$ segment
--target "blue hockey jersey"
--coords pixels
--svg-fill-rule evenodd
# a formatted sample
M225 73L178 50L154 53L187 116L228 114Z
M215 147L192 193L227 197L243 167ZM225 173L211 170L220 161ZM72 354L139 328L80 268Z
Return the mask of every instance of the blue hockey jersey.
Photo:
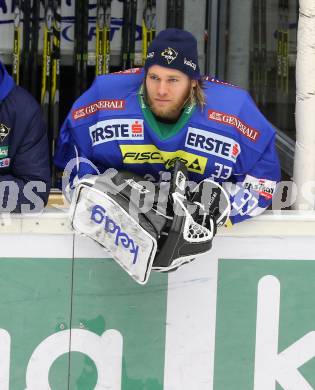
M170 137L165 137L160 130L161 123L158 123L141 96L140 91L144 74L140 68L123 72L96 77L93 85L74 104L62 127L54 162L62 170L71 159L75 159L74 167L78 176L101 173L110 167L132 171L146 177L160 178L162 173L170 168L174 159L180 158L185 164L189 173L189 180L198 183L207 177L224 184L231 196L231 221L235 223L260 213L270 205L277 181L280 179L280 167L275 148L275 130L260 112L247 92L239 88L212 78L205 78L206 107L202 110L196 106L187 106Z
M44 122L40 107L36 100L24 89L16 85L12 78L5 69L4 65L0 61L0 185L2 185L2 192L3 196L0 200L0 207L1 211L11 212L17 212L40 211L48 201L50 186L50 167L49 150L46 125Z

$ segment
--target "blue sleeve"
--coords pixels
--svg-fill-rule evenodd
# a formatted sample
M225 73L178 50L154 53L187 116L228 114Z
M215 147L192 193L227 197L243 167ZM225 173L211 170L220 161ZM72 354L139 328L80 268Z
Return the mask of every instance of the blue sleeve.
M230 219L232 223L237 223L260 214L272 204L272 200L275 193L277 183L281 177L281 171L275 143L276 135L275 129L259 110L251 97L248 93L241 107L239 114L243 121L251 126L259 132L259 136L256 142L243 138L239 161L237 162L230 191L231 197L231 215Z
M50 182L51 178L50 173L49 150L46 126L42 117L40 107L31 100L27 100L23 106L27 114L17 113L15 120L14 134L14 138L13 142L18 146L14 155L11 159L12 161L11 168L9 173L0 175L0 182L4 185L8 185L4 194L2 207L6 210L14 212L38 212L47 204L50 188ZM15 208L11 208L14 204Z
M236 155L235 159L228 168L223 176L214 176L226 190L230 198L231 208L230 221L234 224L258 215L272 205L273 197L276 191L276 186L281 178L281 171L275 143L276 137L276 130L261 112L248 92L243 89L219 83L211 85L207 91L211 109L219 114L220 129L225 130L231 136L238 146L235 151Z
M229 183L223 183L223 185L230 195L231 208L230 221L234 224L259 215L271 205L276 188L277 183L281 177L281 171L275 143L276 137L276 131L272 125L259 110L251 96L245 90L233 90L233 95L229 102L232 111L239 121L240 127L237 132L237 141L240 147L240 152L235 163L232 175ZM237 109L234 108L238 105Z
M54 163L59 169L63 171L66 178L68 178L68 183L72 188L74 180L81 178L86 175L95 175L100 173L98 169L83 152L78 141L74 138L74 129L71 124L70 115L72 114L69 114L60 131L56 152L54 156ZM63 187L66 185L63 182Z
M275 192L277 182L280 180L281 174L280 166L275 146L275 137L273 137L259 158L246 174L242 174L236 177L237 179L235 183L230 183L228 190L230 194L231 210L230 220L234 224L255 216L260 214L272 204L272 200Z

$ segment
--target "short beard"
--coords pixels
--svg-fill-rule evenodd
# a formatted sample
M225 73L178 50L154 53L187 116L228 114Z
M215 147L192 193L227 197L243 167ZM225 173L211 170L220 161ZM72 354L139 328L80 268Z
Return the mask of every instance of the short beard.
M180 116L182 111L186 105L189 100L190 96L190 92L188 92L186 97L182 103L172 107L160 108L156 108L149 97L146 88L145 81L143 84L143 97L146 104L147 104L154 115L159 118L174 121L172 120L177 120Z
M149 98L149 105L150 109L155 116L161 118L161 119L174 120L178 119L182 111L183 107L183 105L179 106L181 107L165 108L156 108L153 103L152 105Z

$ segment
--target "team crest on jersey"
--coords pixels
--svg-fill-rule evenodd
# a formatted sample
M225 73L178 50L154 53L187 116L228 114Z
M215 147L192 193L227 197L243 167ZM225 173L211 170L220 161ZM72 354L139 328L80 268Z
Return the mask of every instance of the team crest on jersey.
M3 142L6 137L7 137L10 132L11 129L9 128L5 125L1 123L0 126L0 142Z
M0 158L6 158L8 155L8 146L0 146Z
M10 158L2 158L4 159L0 159L0 168L6 168L10 166Z
M178 54L175 50L169 47L168 48L164 50L161 54L161 56L165 58L168 64L170 64L177 58Z
M144 135L143 120L139 119L112 119L108 120L100 121L93 125L89 127L90 136L92 141L93 146L113 141L120 140L144 140Z

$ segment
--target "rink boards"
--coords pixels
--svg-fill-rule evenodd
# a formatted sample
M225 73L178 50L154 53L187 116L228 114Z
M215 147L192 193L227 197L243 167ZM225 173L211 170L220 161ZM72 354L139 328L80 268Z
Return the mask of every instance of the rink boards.
M215 239L212 252L170 274L152 273L148 285L137 285L110 257L106 252L87 238L72 234L64 217L52 218L52 214L36 218L18 219L1 224L0 293L0 390L27 390L121 390L226 390L230 389L255 390L309 390L315 388L314 356L315 352L315 217L311 215L298 216L291 214L280 216L268 215L221 232Z

